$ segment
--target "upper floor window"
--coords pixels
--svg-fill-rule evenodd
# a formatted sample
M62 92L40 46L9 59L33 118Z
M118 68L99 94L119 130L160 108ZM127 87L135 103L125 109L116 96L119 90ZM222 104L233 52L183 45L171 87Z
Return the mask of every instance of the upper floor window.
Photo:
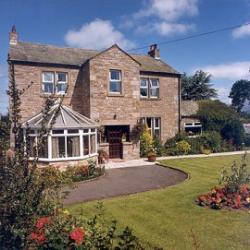
M110 70L109 75L109 92L113 94L121 94L122 92L122 88L121 71L119 70Z
M140 92L141 98L159 98L159 79L153 78L141 78L140 88Z
M68 81L68 77L67 73L61 72L43 72L42 75L42 89L44 93L55 94L64 94L66 91Z

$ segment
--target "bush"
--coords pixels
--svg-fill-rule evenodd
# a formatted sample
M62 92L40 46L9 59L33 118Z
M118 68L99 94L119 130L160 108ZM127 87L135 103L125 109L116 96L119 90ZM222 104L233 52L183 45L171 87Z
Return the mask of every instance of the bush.
M231 171L230 173L226 170L224 168L221 174L220 184L223 184L227 189L229 193L239 192L241 185L246 184L250 184L250 174L247 170L246 156L245 154L242 158L241 164L237 165L237 164L235 161L231 167Z
M199 109L197 113L197 116L200 120L202 124L205 131L216 131L220 133L222 137L226 140L231 141L237 146L241 145L243 141L244 137L244 131L242 123L239 114L232 108L223 103L218 100L213 101L199 101Z
M213 152L220 152L221 150L222 139L220 134L218 132L214 131L206 131L208 132L204 132L200 138L197 138L200 143L200 146L204 148L202 149L210 149L212 153Z
M161 156L163 155L165 150L163 149L165 149L158 137L154 137L153 140L152 146L153 150L156 154L157 156Z
M29 239L29 245L31 249L38 249L42 250L49 249L84 249L88 250L95 249L142 249L138 241L137 237L134 236L131 230L127 227L121 233L117 232L117 225L116 221L112 221L109 226L106 226L101 223L103 214L103 210L99 211L97 216L89 220L76 218L69 214L68 210L61 210L59 213L53 216L49 216L39 217L34 224L33 230L28 237Z
M143 129L140 136L140 153L141 157L143 157L147 156L147 155L151 150L152 152L153 146L153 139L151 135L147 126L145 125L143 128Z
M176 143L176 148L179 153L180 151L180 154L188 154L189 150L190 152L191 147L189 143L187 141L183 140Z

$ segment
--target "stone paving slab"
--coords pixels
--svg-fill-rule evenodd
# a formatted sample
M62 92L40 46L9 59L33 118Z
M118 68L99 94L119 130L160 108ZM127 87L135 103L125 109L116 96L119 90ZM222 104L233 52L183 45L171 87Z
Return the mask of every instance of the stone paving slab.
M187 178L187 174L183 172L169 168L164 167L156 165L152 165L152 162L151 165L146 165L137 167L125 168L120 168L107 170L105 176L95 180L87 182L78 183L77 188L71 190L69 196L64 201L65 205L87 201L95 200L99 200L107 198L125 195L147 191L162 188L179 183L183 181Z

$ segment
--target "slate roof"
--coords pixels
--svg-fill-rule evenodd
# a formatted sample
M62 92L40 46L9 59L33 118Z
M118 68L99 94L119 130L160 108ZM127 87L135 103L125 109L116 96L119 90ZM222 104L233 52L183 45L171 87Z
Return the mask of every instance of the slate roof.
M60 47L49 45L36 44L25 42L21 42L19 41L17 45L10 45L9 52L9 60L14 61L22 62L39 63L44 63L75 66L80 66L85 63L94 56L98 55L101 51L85 49L64 47ZM140 55L128 54L133 58L140 63L140 71L151 72L166 73L175 74L179 74L176 70L161 60L155 59L148 55Z
M45 125L47 128L51 126L52 121L54 122L53 127L53 129L64 129L75 128L73 129L79 128L77 129L86 128L93 128L98 127L98 124L94 121L82 115L68 107L64 105L55 104L50 110L48 114L49 116L48 122ZM41 111L40 113L29 119L21 125L26 128L27 124L30 128L41 128L43 123L44 117L44 115ZM55 117L56 114L56 119Z
M189 100L187 101L183 101L182 99L181 104L181 116L184 117L191 117L196 115L199 108L199 106L198 102Z

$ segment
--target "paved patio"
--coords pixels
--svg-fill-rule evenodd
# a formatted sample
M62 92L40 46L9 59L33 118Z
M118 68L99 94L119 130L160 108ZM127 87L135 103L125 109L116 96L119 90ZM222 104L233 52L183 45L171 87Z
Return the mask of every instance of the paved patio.
M73 189L65 200L63 204L70 205L68 204L78 203L86 201L97 200L136 193L162 188L179 183L183 181L187 178L186 174L180 171L155 165L147 165L136 167L124 168L110 169L106 171L106 175L95 180L87 182L79 183L77 188Z
M141 158L139 159L126 161L118 160L111 160L107 163L105 164L105 168L108 169L124 168L131 167L141 166L152 165L152 162L147 162L149 161L145 158ZM192 155L172 156L157 157L157 161L162 160L174 159L191 158L197 158L212 157L219 156L234 155L238 155L246 153L250 153L250 150L246 151L237 151L229 152L217 153L213 153L208 155L202 154Z

